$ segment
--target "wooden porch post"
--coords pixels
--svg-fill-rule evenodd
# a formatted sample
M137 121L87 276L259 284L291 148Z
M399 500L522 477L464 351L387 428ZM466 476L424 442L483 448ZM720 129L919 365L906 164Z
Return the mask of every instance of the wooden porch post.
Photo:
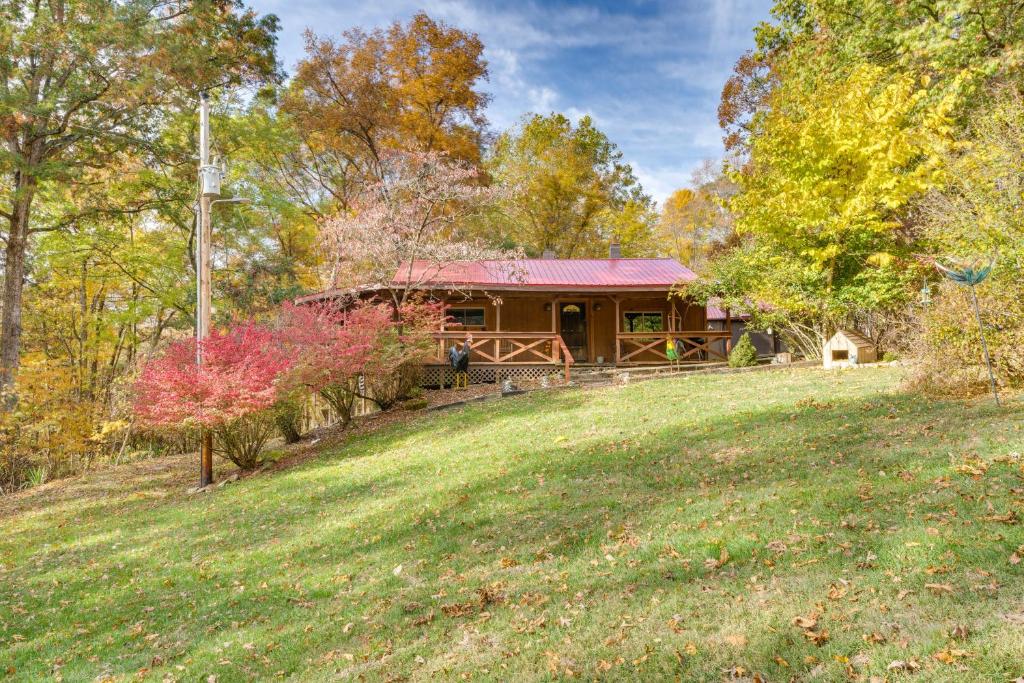
M726 339L726 353L727 357L731 352L732 346L732 326L731 311L728 307L725 309L726 317L726 330L728 331L728 335Z
M615 305L615 363L617 366L620 362L621 354L620 340L619 336L621 324L620 306L619 297L613 297Z
M446 297L441 296L440 300L442 307L442 314L440 324L440 332L444 333L446 326L446 321L448 306L447 307ZM442 334L438 342L438 360L443 363L445 359L445 341ZM442 367L442 387L443 388L444 369Z
M501 330L501 316L502 300L499 298L495 300L496 318L496 327L495 331L500 332Z
M551 303L551 334L557 334L557 318L558 298L554 297ZM551 344L551 354L556 363L560 353L560 347L556 340L552 339Z

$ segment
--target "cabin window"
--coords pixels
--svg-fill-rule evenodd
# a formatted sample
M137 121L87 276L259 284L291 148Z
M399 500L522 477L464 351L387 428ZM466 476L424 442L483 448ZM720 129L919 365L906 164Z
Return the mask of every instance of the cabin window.
M623 330L627 332L650 332L663 331L664 329L662 312L624 312Z
M485 324L485 313L483 308L451 308L447 311L449 318L449 324L465 327L483 327Z
M849 353L847 349L840 350L832 350L831 355L833 361L845 361L849 360Z

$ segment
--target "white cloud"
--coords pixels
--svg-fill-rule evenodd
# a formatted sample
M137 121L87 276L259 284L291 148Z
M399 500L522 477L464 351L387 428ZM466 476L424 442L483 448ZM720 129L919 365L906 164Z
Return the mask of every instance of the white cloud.
M435 18L481 35L491 78L484 88L493 95L487 113L493 127L500 130L515 124L525 112L561 111L574 121L589 114L629 158L648 192L660 200L689 181L690 172L704 158L722 155L716 112L720 90L738 56L753 45L752 27L767 16L771 0L650 0L607 7L546 0L521 0L513 4L494 0L379 0L373 3L336 3L329 0L250 0L257 11L278 13L283 25L279 51L288 69L302 56L302 31L309 26L319 34L336 36L352 26L373 27L404 20L421 8Z
M536 113L546 114L555 109L556 102L558 101L558 94L551 88L547 86L529 88L527 92L529 105L529 110Z

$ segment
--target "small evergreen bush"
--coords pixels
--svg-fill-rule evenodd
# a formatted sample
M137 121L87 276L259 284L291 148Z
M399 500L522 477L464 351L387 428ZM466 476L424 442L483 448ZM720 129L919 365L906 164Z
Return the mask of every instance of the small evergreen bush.
M734 368L755 366L758 362L756 349L750 339L748 333L744 333L736 345L732 350L729 356L728 362L729 366Z

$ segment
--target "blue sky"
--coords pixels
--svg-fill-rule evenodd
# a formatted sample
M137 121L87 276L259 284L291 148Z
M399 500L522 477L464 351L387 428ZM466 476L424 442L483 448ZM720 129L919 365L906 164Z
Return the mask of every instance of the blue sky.
M277 14L283 24L278 51L289 74L303 53L302 32L308 27L320 35L336 36L351 26L373 27L406 20L421 8L434 18L479 34L485 45L491 80L483 87L494 97L486 114L497 131L513 125L526 112L563 112L574 119L588 113L619 147L649 193L660 202L674 189L688 185L692 170L705 158L720 158L723 149L715 115L721 87L738 57L753 45L752 28L768 16L770 0L719 0L710 2L645 0L613 2L446 0L371 0L367 1L293 0L251 0L251 5L260 12Z

